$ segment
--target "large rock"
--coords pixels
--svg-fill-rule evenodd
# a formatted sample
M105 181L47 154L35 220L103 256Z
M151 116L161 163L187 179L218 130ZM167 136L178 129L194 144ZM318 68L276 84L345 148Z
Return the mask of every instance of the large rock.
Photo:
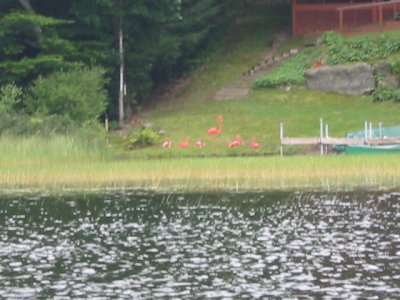
M334 92L352 95L362 95L370 92L375 89L375 81L372 68L368 63L356 63L355 64L351 64L332 66L325 66L308 70L306 72L307 87L310 89L315 89L330 92Z

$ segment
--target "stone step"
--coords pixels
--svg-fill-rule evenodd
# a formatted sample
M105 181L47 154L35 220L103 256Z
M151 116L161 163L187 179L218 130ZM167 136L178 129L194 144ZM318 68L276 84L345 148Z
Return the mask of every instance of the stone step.
M259 76L270 70L274 68L284 60L298 53L298 49L292 49L288 52L281 55L277 56L275 54L280 45L287 39L287 34L279 34L276 39L269 52L265 57L260 63L244 73L243 73L241 77L234 82L224 87L216 93L214 99L219 101L226 100L231 100L245 98L250 94L253 83Z

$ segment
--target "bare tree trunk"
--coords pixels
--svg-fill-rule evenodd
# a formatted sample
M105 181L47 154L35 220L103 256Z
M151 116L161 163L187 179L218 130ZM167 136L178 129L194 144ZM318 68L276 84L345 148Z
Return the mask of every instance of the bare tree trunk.
M19 2L26 10L33 11L33 9L30 3L30 0L18 0Z
M22 6L24 9L30 12L35 13L35 12L30 2L30 0L18 0L18 1ZM38 37L42 32L42 30L40 26L36 25L35 24L33 28L35 33Z
M123 33L123 19L122 14L121 14L119 22L118 34L119 38L119 46L120 68L120 74L119 95L119 102L118 100L119 108L119 125L122 126L124 122L124 54Z

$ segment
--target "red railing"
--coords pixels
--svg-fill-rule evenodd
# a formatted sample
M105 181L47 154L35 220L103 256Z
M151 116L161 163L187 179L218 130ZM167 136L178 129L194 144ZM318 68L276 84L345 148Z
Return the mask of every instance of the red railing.
M389 1L391 2L362 3L350 5L347 3L321 4L293 4L292 18L293 36L304 35L310 35L329 30L337 30L342 32L350 29L372 24L380 24L381 26L387 21L394 19L400 7L400 0Z
M356 27L363 26L371 24L376 24L383 28L384 22L385 22L394 20L400 8L400 0L394 0L396 1L385 2L381 2L365 4L360 4L348 6L339 7L337 10L339 11L339 31L343 32L348 29Z

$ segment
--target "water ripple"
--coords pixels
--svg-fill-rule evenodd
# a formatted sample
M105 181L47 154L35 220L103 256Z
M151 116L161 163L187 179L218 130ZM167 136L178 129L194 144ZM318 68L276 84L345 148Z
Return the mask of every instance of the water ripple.
M273 298L302 299L335 299L339 298L360 299L400 298L400 192L384 193L370 192L326 194L320 193L291 195L286 193L179 195L155 195L127 191L92 195L79 195L56 198L48 196L0 196L0 298L11 299L53 298L58 299L152 299L157 298L180 299L256 299Z

